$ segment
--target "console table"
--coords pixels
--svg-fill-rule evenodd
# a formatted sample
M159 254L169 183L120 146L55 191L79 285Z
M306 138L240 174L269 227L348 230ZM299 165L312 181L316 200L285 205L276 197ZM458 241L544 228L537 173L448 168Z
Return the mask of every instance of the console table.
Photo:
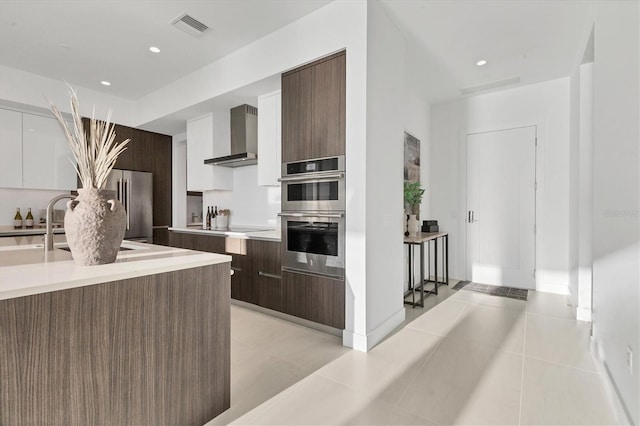
M404 243L408 249L408 287L404 294L405 299L411 294L412 300L403 302L414 307L424 307L424 301L425 293L438 295L438 285L443 284L448 285L448 233L444 232L425 233L420 232L415 236L404 236ZM434 250L434 275L433 280L429 280L429 275L425 276L425 245L428 246L427 262L430 268L431 249L429 245L433 244ZM414 256L414 250L417 245L419 247L420 265L419 281L416 285L415 281L413 262ZM442 241L440 245L442 252L442 281L439 281L438 270L438 240ZM429 283L434 283L434 290L425 290L425 285ZM420 294L419 302L416 302L416 291L419 290Z

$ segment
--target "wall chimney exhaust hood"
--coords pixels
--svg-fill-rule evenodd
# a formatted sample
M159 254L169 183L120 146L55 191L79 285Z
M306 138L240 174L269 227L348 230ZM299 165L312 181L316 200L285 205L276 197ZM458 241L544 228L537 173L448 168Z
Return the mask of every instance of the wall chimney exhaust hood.
M231 109L230 127L231 141L230 155L204 160L204 164L229 167L236 167L253 165L257 164L257 129L258 109L248 104L244 104Z

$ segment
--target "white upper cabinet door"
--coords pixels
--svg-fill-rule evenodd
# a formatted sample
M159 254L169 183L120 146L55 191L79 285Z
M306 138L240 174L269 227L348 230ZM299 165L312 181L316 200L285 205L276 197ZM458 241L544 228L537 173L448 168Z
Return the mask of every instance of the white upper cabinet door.
M281 176L281 91L276 91L258 97L258 166L258 185L265 186L279 186L278 178Z
M218 189L223 190L232 190L233 182L233 175L231 169L204 164L204 160L214 157L214 117L212 113L187 121L187 191L202 191Z
M9 188L22 188L22 113L10 110L0 109L0 187Z
M23 144L23 154L22 158L23 166L23 188L39 189L72 190L78 188L72 154L61 126L56 119L42 116L24 113L22 122Z

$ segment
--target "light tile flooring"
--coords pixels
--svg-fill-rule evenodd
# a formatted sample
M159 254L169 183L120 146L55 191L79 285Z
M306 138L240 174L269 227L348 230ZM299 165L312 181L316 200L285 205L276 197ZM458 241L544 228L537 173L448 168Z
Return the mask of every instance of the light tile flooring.
M367 354L341 347L341 339L265 315L234 306L232 312L231 408L208 424L284 424L441 425L456 424L549 425L616 424L588 346L590 324L575 321L562 296L531 292L527 302L464 291L455 291L443 287L439 296L429 296L425 309L407 309L407 322Z

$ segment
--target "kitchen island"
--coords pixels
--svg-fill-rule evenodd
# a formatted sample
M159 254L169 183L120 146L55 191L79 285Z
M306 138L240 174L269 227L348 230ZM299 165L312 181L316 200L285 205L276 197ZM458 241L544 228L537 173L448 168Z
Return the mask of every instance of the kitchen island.
M41 247L25 244L18 247L0 247L0 424L204 424L228 408L230 401L230 256L125 241L115 263L88 267L75 265L69 252L60 247L46 254Z

